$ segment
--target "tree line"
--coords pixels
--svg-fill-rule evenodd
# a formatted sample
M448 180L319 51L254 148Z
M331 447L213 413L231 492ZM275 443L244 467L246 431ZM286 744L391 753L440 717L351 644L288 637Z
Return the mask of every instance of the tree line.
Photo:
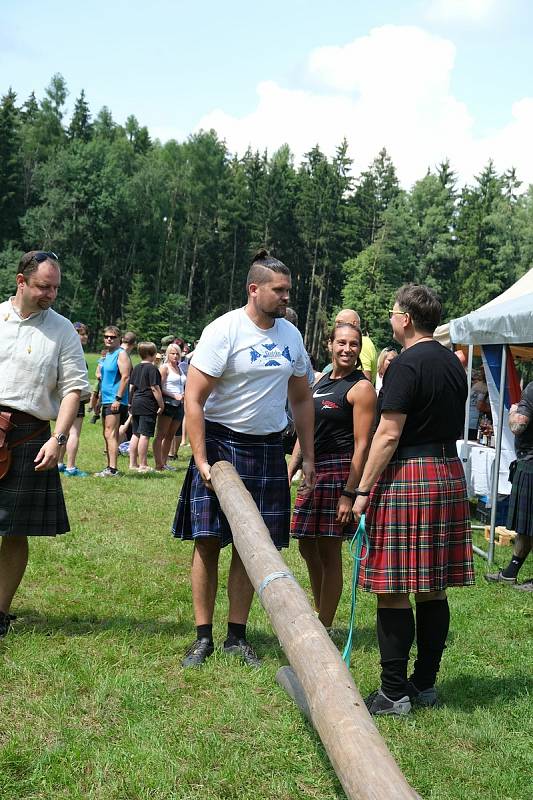
M524 191L513 167L499 175L491 160L470 185L461 186L448 160L429 170L407 191L400 186L393 162L384 148L360 175L354 175L346 141L342 141L330 159L316 145L297 165L287 144L271 154L250 149L241 157L231 153L214 130L192 133L185 142L155 142L133 114L120 126L105 105L94 118L82 90L66 123L67 86L62 76L55 74L40 101L32 94L22 103L10 87L0 102L0 290L4 298L14 291L14 269L22 252L36 248L57 251L63 267L63 282L56 308L68 317L86 321L95 335L110 321L134 330L143 338L157 339L171 332L194 340L208 321L245 301L244 282L253 253L264 245L291 268L293 279L291 304L298 313L307 348L313 355L321 355L325 332L333 314L341 305L356 308L378 347L391 342L387 312L396 288L406 281L424 282L439 291L447 318L467 313L509 286L533 265L533 186Z

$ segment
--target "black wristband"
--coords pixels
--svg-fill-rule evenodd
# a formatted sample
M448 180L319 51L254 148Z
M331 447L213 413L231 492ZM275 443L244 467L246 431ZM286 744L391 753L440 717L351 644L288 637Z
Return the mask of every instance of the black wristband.
M117 395L115 396L115 400L116 402L120 402L122 401L122 397Z
M341 496L345 496L355 501L357 494L356 492L352 492L344 488L341 492Z
M357 489L355 491L355 495L358 496L368 497L370 495L370 491L364 491Z

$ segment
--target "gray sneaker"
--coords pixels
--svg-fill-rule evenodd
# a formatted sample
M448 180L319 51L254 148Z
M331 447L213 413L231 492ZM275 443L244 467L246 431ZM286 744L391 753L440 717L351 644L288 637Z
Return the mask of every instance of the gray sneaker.
M409 696L406 695L398 700L392 700L386 696L380 688L374 692L365 699L366 706L370 714L374 716L383 715L389 715L406 716L411 710L411 704Z
M411 702L413 705L417 705L423 707L432 707L436 706L438 699L436 688L433 686L423 690L418 690L412 681L408 681L408 691Z
M489 582L493 582L509 584L516 584L517 582L516 577L508 577L504 576L501 569L498 573L489 573L484 575L485 579Z
M118 471L114 472L112 472L110 468L106 467L105 469L99 472L95 473L94 472L94 477L113 478L120 477L120 475Z

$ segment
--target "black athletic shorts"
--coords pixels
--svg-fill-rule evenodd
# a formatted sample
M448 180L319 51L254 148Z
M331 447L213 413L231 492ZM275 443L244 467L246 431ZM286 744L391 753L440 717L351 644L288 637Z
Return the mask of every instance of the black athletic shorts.
M120 424L124 424L128 417L128 406L124 404L120 404L118 412L111 410L111 404L103 404L101 411L102 417L104 420L106 416L113 415L120 415Z
M132 415L132 434L138 436L143 435L151 438L154 435L156 423L156 416L152 415Z

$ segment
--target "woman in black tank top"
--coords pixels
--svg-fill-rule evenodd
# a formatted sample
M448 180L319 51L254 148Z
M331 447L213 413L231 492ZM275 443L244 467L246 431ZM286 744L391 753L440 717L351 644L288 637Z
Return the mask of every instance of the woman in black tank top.
M328 346L332 356L333 370L320 378L313 388L315 411L315 450L316 486L312 493L298 493L291 525L291 535L299 540L300 552L307 564L316 608L326 629L331 627L342 591L342 540L354 534L352 507L355 496L354 492L362 473L370 445L375 413L376 397L374 388L361 371L359 358L362 342L361 328L350 324L342 323L335 326L330 335ZM289 465L289 481L298 468L300 456L298 441Z

